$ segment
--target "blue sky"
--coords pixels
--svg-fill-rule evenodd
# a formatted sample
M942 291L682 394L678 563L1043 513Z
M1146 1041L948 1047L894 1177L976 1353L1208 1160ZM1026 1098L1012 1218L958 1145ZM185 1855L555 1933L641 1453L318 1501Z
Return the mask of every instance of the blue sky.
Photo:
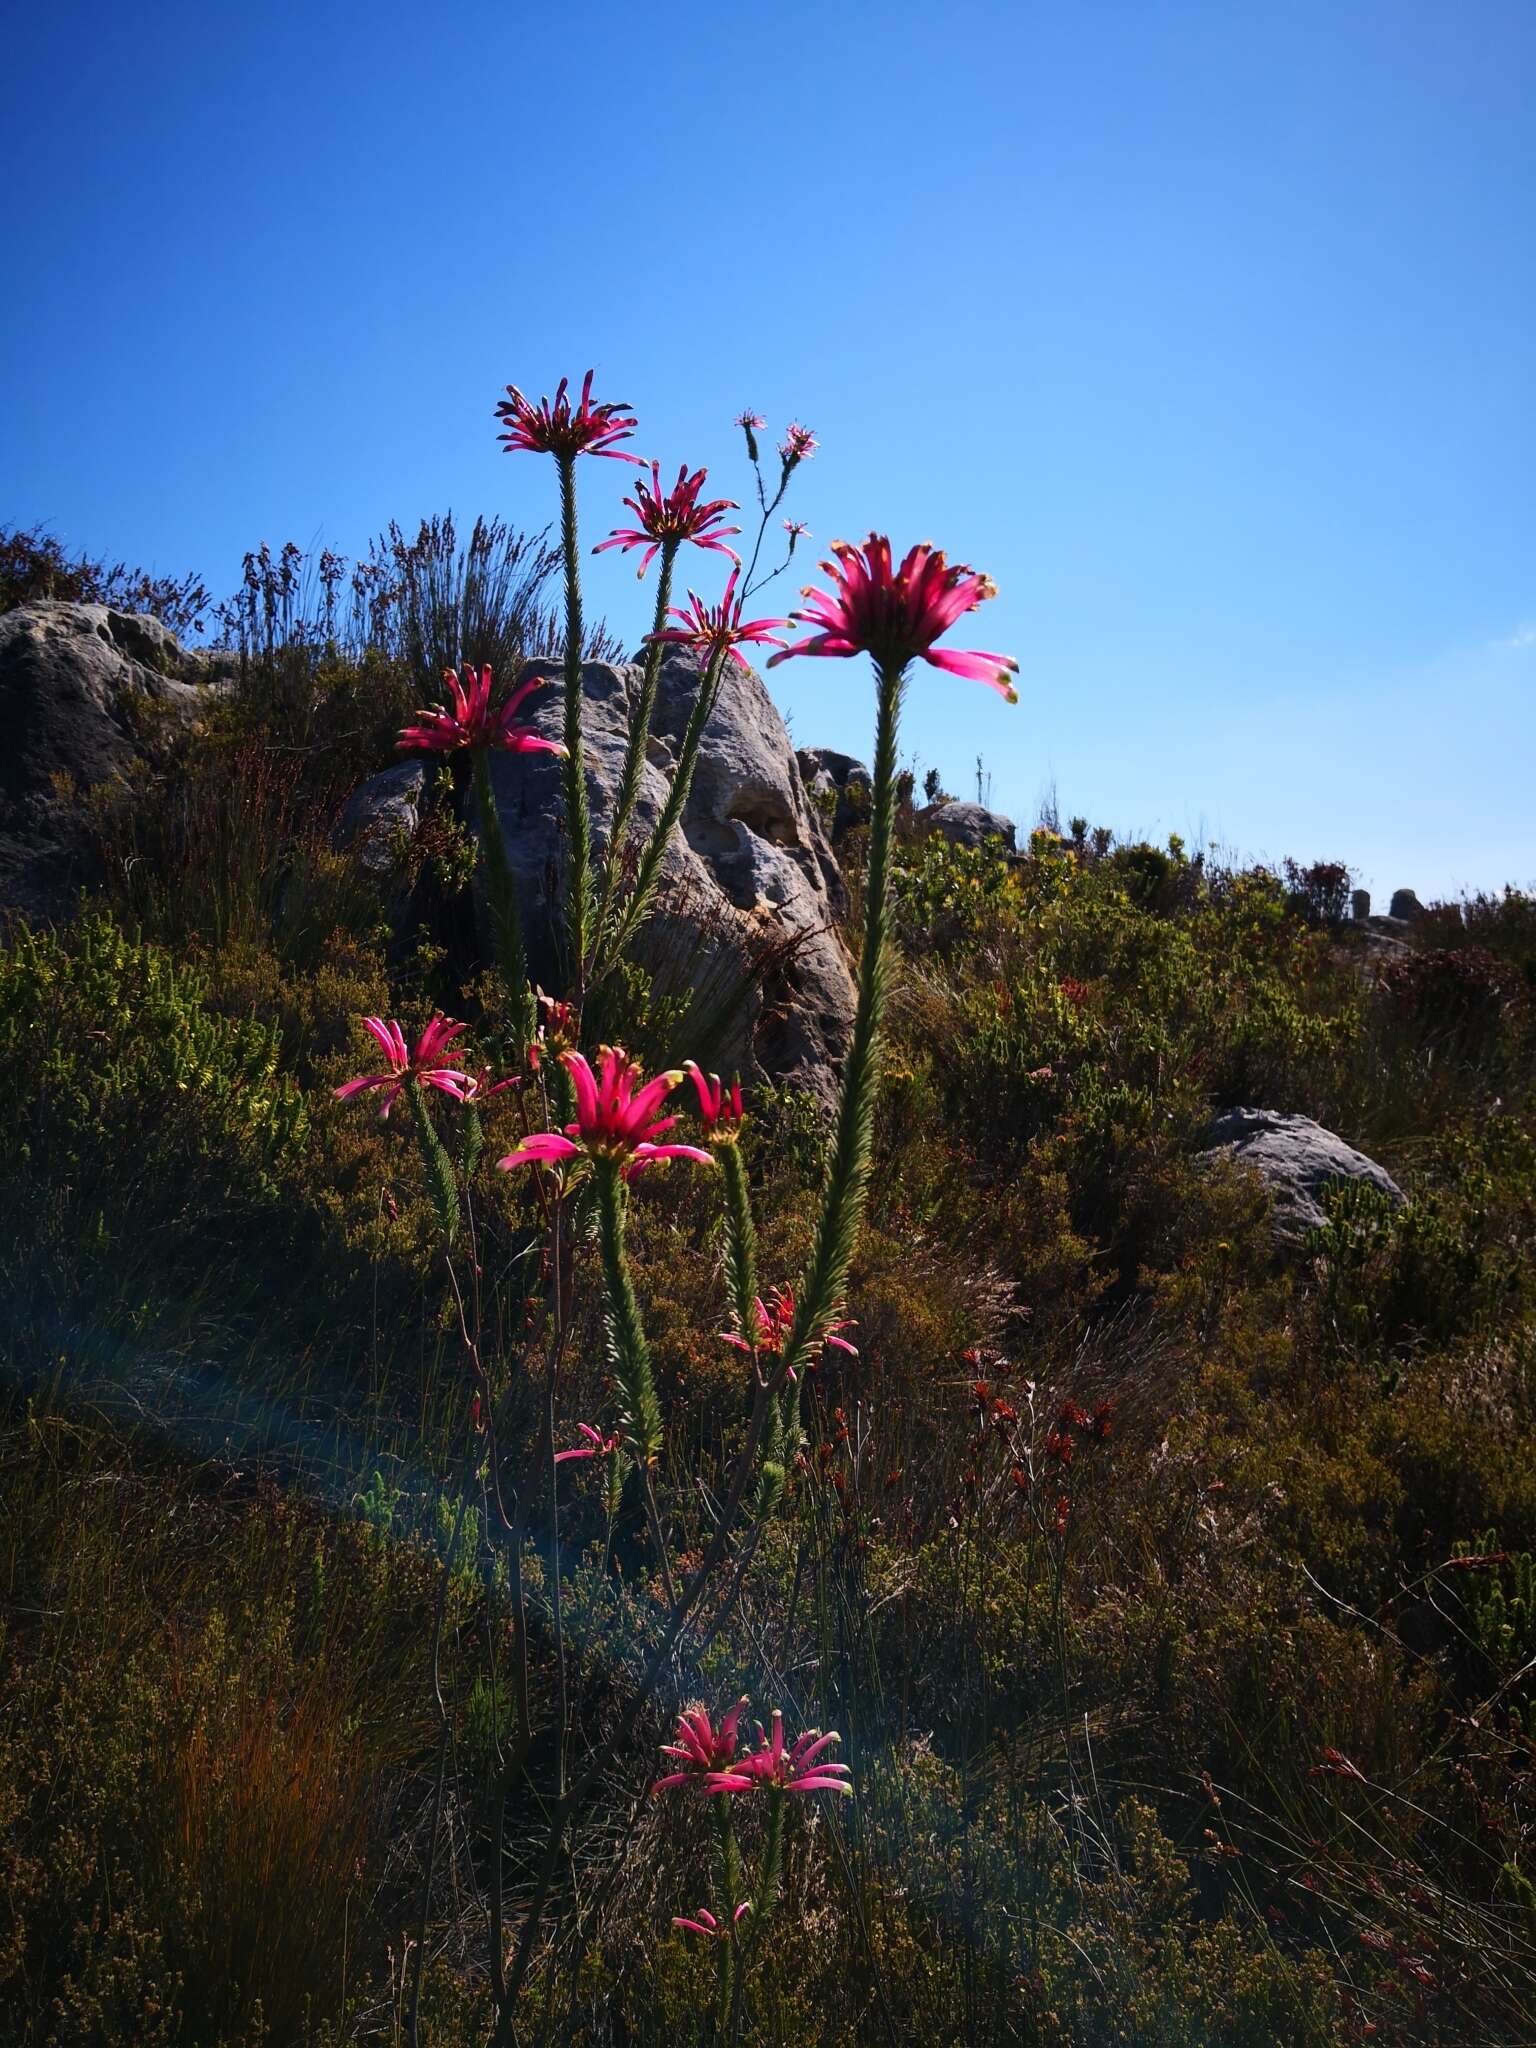
M534 527L553 514L551 466L499 451L490 412L506 381L541 390L595 363L600 392L634 402L642 454L706 465L730 496L746 483L732 416L746 404L820 434L792 504L817 536L929 538L993 575L1002 595L967 625L1022 662L1021 705L924 669L911 695L906 749L966 794L983 755L995 804L1027 819L1052 781L1062 807L1129 832L1180 832L1258 857L1344 858L1378 891L1536 883L1536 13L1527 0L1353 0L875 4L441 5L66 5L19 13L0 80L10 299L0 331L0 519L49 522L66 541L233 587L246 546L291 537L352 552L389 519L492 510ZM796 739L867 753L872 696L861 664L802 662L774 672ZM588 604L637 634L648 600L619 556L592 564ZM585 465L586 539L617 523L622 466ZM715 594L718 557L697 556L700 588Z

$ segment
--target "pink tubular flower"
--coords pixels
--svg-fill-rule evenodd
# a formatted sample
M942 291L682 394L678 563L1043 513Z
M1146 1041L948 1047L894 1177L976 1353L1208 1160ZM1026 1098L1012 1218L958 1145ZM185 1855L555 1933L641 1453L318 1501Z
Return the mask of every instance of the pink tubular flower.
M562 378L553 403L544 397L536 407L515 385L507 385L507 398L497 404L496 414L506 428L498 437L508 449L547 453L568 459L584 452L643 465L643 460L611 444L630 438L637 423L626 402L592 404L591 393L594 371L587 371L579 404L573 408L567 395L569 379Z
M403 729L396 744L399 748L449 752L462 748L489 747L516 753L546 751L562 755L567 751L561 743L539 736L531 726L516 719L517 710L531 693L547 685L547 678L532 678L514 690L497 711L491 705L493 673L489 665L477 670L466 664L464 685L454 670L444 670L443 678L451 694L453 710L427 709L416 712L417 723Z
M779 453L786 466L790 467L814 455L819 444L816 436L811 430L798 423L792 422L786 430L785 441L780 445Z
M571 1076L577 1100L577 1117L563 1132L545 1132L529 1136L518 1149L497 1162L502 1171L529 1164L558 1165L574 1158L621 1160L625 1180L661 1158L682 1158L709 1164L712 1156L700 1147L683 1144L658 1144L653 1141L677 1122L675 1115L652 1121L656 1110L683 1078L682 1069L668 1071L642 1084L637 1066L621 1048L602 1047L596 1076L582 1053L568 1050L559 1055Z
M586 1439L585 1443L567 1449L556 1454L552 1462L557 1466L563 1462L607 1455L618 1447L619 1439L616 1435L605 1437L589 1424L581 1423L577 1425L578 1433Z
M458 1099L467 1105L477 1105L502 1092L522 1086L522 1076L510 1076L498 1081L492 1081L490 1067L482 1066L476 1073L466 1073Z
M699 494L708 471L701 468L690 477L681 465L677 482L667 494L661 491L659 465L652 462L652 487L637 482L635 497L622 500L634 511L640 524L634 529L615 529L609 538L592 549L594 554L616 546L627 552L637 546L646 548L637 575L642 579L653 557L665 542L688 540L705 549L722 552L735 561L739 558L725 543L725 536L740 534L740 527L722 527L717 522L726 511L738 508L735 501L721 500L699 503Z
M1010 677L1019 667L1011 657L971 651L934 650L933 643L965 613L997 593L989 579L961 565L949 567L943 554L924 542L912 548L894 572L890 541L872 533L861 549L843 541L831 544L836 561L820 565L838 587L833 594L806 587L809 608L792 617L817 629L813 635L771 657L769 667L798 654L845 657L866 651L885 670L898 670L918 656L939 669L987 683L1011 703L1018 699Z
M710 1796L727 1791L750 1789L749 1779L733 1783L739 1721L749 1701L744 1696L725 1715L716 1730L706 1707L701 1704L690 1705L679 1714L674 1742L661 1747L661 1754L679 1760L683 1767L656 1781L651 1788L654 1794L680 1786L698 1786Z
M740 1083L733 1083L728 1092L718 1076L704 1074L694 1061L685 1062L684 1072L693 1081L698 1095L700 1115L710 1136L731 1139L738 1134L744 1113Z
M765 417L754 411L747 409L742 414L737 416L734 423L748 432L765 429L767 422Z
M706 661L722 649L728 651L731 658L743 659L734 653L738 643L761 643L783 648L785 644L771 629L786 626L790 621L780 618L744 622L741 617L742 603L734 598L739 566L730 573L720 605L707 608L695 593L689 590L689 608L670 607L670 615L681 624L647 636L649 641L692 648Z
M780 1356L795 1319L796 1300L793 1290L786 1286L771 1291L766 1301L761 1297L755 1298L756 1350L773 1357ZM826 1326L822 1343L854 1357L858 1355L856 1347L836 1333L854 1325L849 1319L836 1319ZM745 1352L754 1348L741 1333L721 1332L722 1340Z
M848 1765L820 1761L823 1752L841 1739L836 1732L822 1734L813 1729L802 1734L791 1747L786 1747L781 1711L773 1711L771 1732L766 1737L759 1726L759 1748L732 1766L732 1776L749 1780L752 1784L804 1795L825 1790L853 1796Z
M463 1102L470 1079L462 1070L442 1066L439 1059L450 1043L467 1027L436 1015L424 1029L413 1052L408 1050L402 1029L396 1021L369 1016L361 1021L382 1050L389 1065L388 1072L356 1078L334 1089L336 1098L346 1100L363 1091L379 1088L384 1090L379 1115L385 1119L404 1088L413 1080L437 1089Z
M752 1908L750 1899L742 1902L735 1908L730 1925L722 1925L708 1908L699 1908L696 1917L674 1916L672 1922L674 1927L695 1933L710 1939L729 1940L732 1931Z

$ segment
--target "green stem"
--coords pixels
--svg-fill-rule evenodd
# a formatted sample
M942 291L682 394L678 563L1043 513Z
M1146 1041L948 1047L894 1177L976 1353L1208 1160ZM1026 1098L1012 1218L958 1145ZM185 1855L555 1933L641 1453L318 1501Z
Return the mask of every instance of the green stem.
M706 724L714 709L725 661L729 658L729 648L720 647L711 654L683 738L669 793L655 828L640 857L634 886L622 912L605 970L617 962L647 912L659 880L662 857L685 807Z
M720 1864L719 1919L727 1934L718 1943L717 2032L723 2039L732 2004L735 1954L734 1915L741 1896L741 1863L731 1815L731 1799L724 1795L710 1801L715 1821Z
M473 780L480 830L481 855L486 865L494 953L511 1008L513 1035L519 1055L525 1051L535 1033L536 1013L515 886L491 786L488 749L474 749Z
M724 1180L726 1237L725 1258L728 1289L741 1336L755 1351L757 1330L756 1313L757 1282L755 1230L748 1179L739 1143L729 1141L718 1144L714 1154L721 1166Z
M430 1115L421 1083L413 1077L407 1084L406 1090L418 1143L427 1173L433 1208L445 1241L451 1244L456 1234L460 1210L459 1190L454 1168Z
M888 890L895 803L898 727L905 668L877 668L878 703L873 802L866 883L865 920L856 1015L843 1081L834 1148L811 1258L799 1289L796 1316L784 1348L784 1373L794 1372L792 1420L798 1426L798 1386L842 1298L865 1209L873 1143L874 1116L882 1065L881 1032L889 981Z
M625 1243L625 1193L618 1161L604 1160L597 1165L596 1184L600 1249L609 1317L609 1332L621 1405L621 1417L636 1464L645 1474L662 1449L662 1420L641 1313L630 1274Z
M582 992L591 921L591 835L582 738L582 667L583 629L577 525L574 454L557 457L560 485L562 545L566 591L564 744L567 750L564 768L566 822L570 853L569 910L572 979L578 997Z
M610 830L602 894L595 922L596 945L601 948L617 891L624 845L639 792L661 669L667 648L652 638L647 645L639 696L631 721ZM661 542L653 633L660 633L666 626L675 559L681 543L676 536Z

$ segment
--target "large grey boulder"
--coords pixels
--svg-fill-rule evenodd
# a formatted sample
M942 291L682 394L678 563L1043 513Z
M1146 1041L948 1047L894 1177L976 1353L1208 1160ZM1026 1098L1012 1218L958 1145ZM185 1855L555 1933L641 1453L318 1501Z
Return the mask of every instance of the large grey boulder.
M1423 916L1423 906L1412 888L1399 888L1393 892L1388 912L1395 921L1411 922Z
M1016 828L1013 820L980 804L956 799L948 799L917 812L915 822L920 833L935 833L954 845L977 849L993 838L1000 838L1009 852L1016 851Z
M836 925L843 901L841 879L821 820L809 800L782 719L757 674L732 662L705 732L681 827L666 855L656 909L631 950L653 978L656 999L685 998L692 1006L682 1034L708 1066L749 1076L754 1072L813 1091L830 1105L851 1030L856 990ZM551 755L494 755L490 764L498 818L521 901L532 974L548 988L560 986L567 867L561 789L564 763ZM583 669L584 750L595 854L603 857L629 722L642 675L638 666L589 663ZM647 831L660 814L699 682L698 665L683 653L664 663L633 829ZM564 687L559 663L535 659L522 673L547 677L551 687L530 701L527 714L542 734L560 736Z
M1295 1244L1327 1220L1320 1198L1327 1186L1343 1181L1365 1181L1398 1205L1405 1199L1399 1186L1381 1166L1305 1115L1242 1107L1219 1115L1204 1133L1208 1148L1200 1155L1208 1160L1229 1159L1256 1171L1272 1195L1275 1235L1284 1243Z
M39 601L0 616L0 823L0 909L42 921L65 914L81 884L92 878L94 861L83 800L100 784L161 763L203 711L224 678L218 658L184 649L159 620L102 605Z

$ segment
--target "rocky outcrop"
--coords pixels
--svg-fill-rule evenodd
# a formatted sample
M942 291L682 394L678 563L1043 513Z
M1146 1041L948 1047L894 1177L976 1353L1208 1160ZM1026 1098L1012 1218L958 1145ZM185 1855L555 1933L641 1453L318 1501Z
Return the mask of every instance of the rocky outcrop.
M335 830L334 842L338 851L351 851L359 867L375 879L386 880L399 869L402 852L418 831L426 778L426 765L420 757L405 759L369 778L352 793Z
M1423 916L1424 911L1415 891L1410 888L1400 888L1394 891L1390 901L1389 914L1392 919L1409 923Z
M0 614L0 802L0 909L38 921L64 916L80 886L92 878L95 864L83 801L101 784L162 763L226 678L221 658L185 650L158 619L98 605L43 601Z
M813 803L829 825L832 838L837 840L849 826L868 821L873 797L873 779L866 764L834 749L817 747L798 749L796 756L799 772Z
M956 799L947 799L917 812L915 822L918 830L924 834L935 833L957 847L979 848L994 838L1000 838L1008 852L1016 852L1016 827L1012 820L980 804Z
M1307 1116L1253 1108L1235 1108L1218 1117L1205 1131L1207 1150L1200 1155L1208 1160L1229 1159L1256 1171L1272 1196L1275 1233L1283 1243L1295 1245L1327 1219L1319 1197L1330 1184L1362 1179L1399 1204L1405 1199L1400 1188L1382 1167Z
M836 929L844 892L824 826L808 797L783 721L756 673L732 663L705 734L682 823L666 856L656 909L631 950L653 979L655 1000L686 1000L690 1018L680 1032L707 1066L772 1078L813 1091L830 1105L851 1028L855 994L849 963ZM491 767L499 821L522 905L532 973L548 988L559 986L565 879L561 761L549 755L496 756ZM589 662L584 669L584 749L595 846L603 854L640 668ZM647 831L659 815L700 677L690 657L676 654L663 665L636 817L637 829ZM551 687L529 704L533 724L553 738L561 731L563 693L559 664L534 660L523 673L548 676Z

